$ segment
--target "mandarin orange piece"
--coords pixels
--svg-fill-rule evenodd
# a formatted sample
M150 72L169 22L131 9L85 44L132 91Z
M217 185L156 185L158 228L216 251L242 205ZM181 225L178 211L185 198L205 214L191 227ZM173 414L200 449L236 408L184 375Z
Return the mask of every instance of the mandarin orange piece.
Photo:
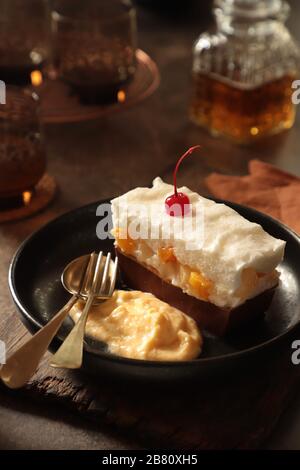
M158 251L158 254L161 261L166 262L173 262L177 261L177 259L174 253L174 251L172 247L160 247Z
M193 289L198 292L199 296L204 299L206 300L210 297L209 296L212 286L212 281L204 277L201 273L196 271L192 271L190 274L189 279L189 283Z
M116 228L115 231L114 235L116 239L118 247L125 253L130 254L135 250L135 242L126 232L126 234L118 228Z

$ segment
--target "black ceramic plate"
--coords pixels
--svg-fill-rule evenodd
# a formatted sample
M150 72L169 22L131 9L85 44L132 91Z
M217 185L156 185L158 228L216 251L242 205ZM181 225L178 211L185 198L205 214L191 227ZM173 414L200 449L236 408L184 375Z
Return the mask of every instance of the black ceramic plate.
M175 379L195 378L219 373L251 359L260 360L263 353L272 347L278 348L279 342L294 330L300 319L300 240L295 233L275 220L249 208L225 202L249 220L261 224L265 230L275 237L283 239L287 242L285 257L280 266L281 276L280 284L277 288L271 304L265 315L248 327L222 339L206 335L204 339L204 350L198 360L180 362L160 362L133 360L112 355L106 351L105 345L87 342L83 366L86 370L98 374L108 373L118 377L169 381ZM52 221L28 238L21 246L12 260L9 275L9 285L15 303L29 329L34 331L40 328L59 310L69 297L61 285L60 278L63 269L72 259L95 250L113 250L112 240L100 241L96 235L96 226L100 219L96 214L96 209L99 203L94 203L68 213ZM68 318L52 345L52 349L56 349L72 325Z

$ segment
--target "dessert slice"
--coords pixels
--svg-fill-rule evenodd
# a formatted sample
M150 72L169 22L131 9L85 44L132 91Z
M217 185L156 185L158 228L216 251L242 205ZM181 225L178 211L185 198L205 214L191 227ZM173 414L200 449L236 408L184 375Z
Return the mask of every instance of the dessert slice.
M176 211L166 210L165 203L173 193L173 187L156 178L152 188L136 188L112 201L113 233L123 278L130 287L152 293L162 300L181 310L195 319L201 327L217 335L222 335L232 326L265 311L274 289L278 282L279 275L276 269L284 254L285 242L266 233L260 225L250 222L229 207L205 198L185 187L175 194L184 195L189 205L183 216L176 216Z

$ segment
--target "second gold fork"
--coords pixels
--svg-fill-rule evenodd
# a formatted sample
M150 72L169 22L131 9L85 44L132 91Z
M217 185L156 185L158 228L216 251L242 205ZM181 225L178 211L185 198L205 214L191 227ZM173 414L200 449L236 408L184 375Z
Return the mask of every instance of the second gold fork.
M116 281L118 261L116 257L114 264L113 273L108 284L110 269L110 263L112 262L110 253L107 255L103 269L101 269L101 264L103 257L103 252L99 252L97 259L93 277L92 286L89 292L85 306L81 315L74 327L58 350L52 358L50 365L53 367L59 367L73 369L80 368L82 364L83 352L83 343L86 323L90 309L95 299L96 298L105 300L112 296Z

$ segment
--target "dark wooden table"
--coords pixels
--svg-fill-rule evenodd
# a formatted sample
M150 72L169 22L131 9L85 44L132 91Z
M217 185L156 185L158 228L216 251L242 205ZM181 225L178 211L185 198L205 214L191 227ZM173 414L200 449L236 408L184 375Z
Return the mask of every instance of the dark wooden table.
M204 193L203 177L213 170L235 174L245 173L249 159L258 157L300 176L300 144L298 138L300 127L300 117L299 113L295 127L289 132L248 148L236 147L227 142L213 139L190 123L187 117L190 83L191 53L193 41L210 22L210 1L191 2L191 8L178 15L164 14L144 6L138 8L139 46L147 52L156 60L161 72L161 84L159 89L152 97L135 107L102 120L68 125L51 125L45 129L48 153L49 171L56 179L60 190L53 204L44 212L30 219L2 226L0 230L0 315L7 317L7 329L17 321L14 307L10 298L7 285L7 271L12 254L23 239L46 222L66 211L99 199L117 195L137 185L148 185L157 174L170 180L174 160L190 145L201 143L204 148L202 160L190 158L181 169L178 181ZM120 437L110 429L95 427L64 411L51 406L47 408L33 403L23 402L9 395L0 396L0 448L36 448L122 449L137 448L138 444ZM300 398L293 401L266 445L270 448L300 448ZM299 22L300 18L300 1L292 0L292 13L289 25L295 36L300 40ZM18 326L24 336L28 334L20 322Z

